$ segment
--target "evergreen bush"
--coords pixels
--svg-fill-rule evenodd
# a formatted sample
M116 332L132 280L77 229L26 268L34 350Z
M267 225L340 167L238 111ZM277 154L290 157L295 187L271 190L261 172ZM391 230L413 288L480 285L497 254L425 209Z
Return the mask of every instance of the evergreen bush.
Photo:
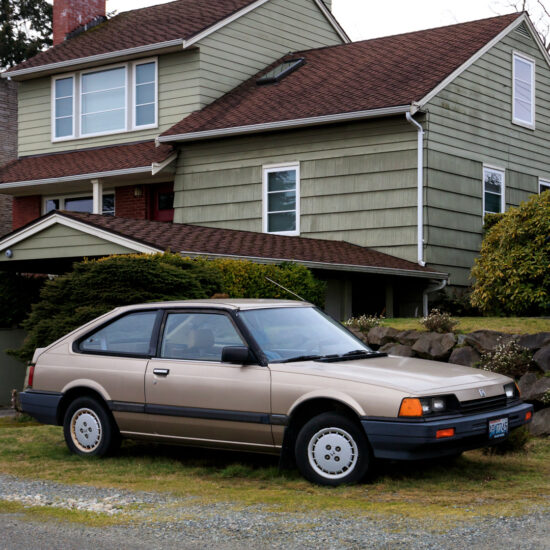
M531 315L546 315L550 313L550 192L544 192L539 195L535 195L516 208L512 208L498 219L492 220L483 240L480 253L472 270L472 276L475 280L471 301L473 305L488 314Z

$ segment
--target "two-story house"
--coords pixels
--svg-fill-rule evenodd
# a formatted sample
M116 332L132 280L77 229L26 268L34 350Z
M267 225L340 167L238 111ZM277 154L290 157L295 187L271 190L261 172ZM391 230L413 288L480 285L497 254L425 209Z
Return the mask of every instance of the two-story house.
M328 309L341 318L353 312L374 311L410 315L450 276L450 284L458 288L468 285L468 274L481 241L484 212L499 212L543 188L550 179L550 165L545 154L549 130L550 98L545 90L550 78L549 57L525 13L351 44L322 0L216 0L206 3L184 0L123 13L105 22L103 1L88 1L89 13L73 15L63 0L54 3L55 46L2 75L19 82L19 159L0 172L0 193L14 194L14 232L0 241L0 268L60 271L73 259L134 251L173 250L184 254L250 258L262 262L299 261L312 268L329 281ZM62 36L75 25L69 19L91 24Z

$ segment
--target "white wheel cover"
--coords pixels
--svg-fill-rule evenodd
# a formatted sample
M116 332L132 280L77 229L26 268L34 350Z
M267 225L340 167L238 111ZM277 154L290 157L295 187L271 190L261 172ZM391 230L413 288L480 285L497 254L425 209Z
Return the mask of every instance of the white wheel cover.
M318 474L327 479L340 479L348 475L353 471L357 464L359 454L357 444L351 435L346 431L338 427L330 427L318 431L311 439L308 446L308 458L311 468Z
M76 447L83 452L89 453L95 450L101 442L102 438L102 429L101 422L96 414L93 410L86 408L76 410L71 419L70 429L71 433L71 438Z

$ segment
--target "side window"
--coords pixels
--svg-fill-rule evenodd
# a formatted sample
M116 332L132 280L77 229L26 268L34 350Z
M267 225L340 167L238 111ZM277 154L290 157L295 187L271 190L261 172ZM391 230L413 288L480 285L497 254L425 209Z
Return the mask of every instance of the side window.
M118 319L87 336L80 342L79 347L80 351L87 352L98 352L118 354L145 355L149 353L152 335L156 317L157 311L139 312L130 314Z
M535 121L535 102L534 98L535 78L535 61L514 52L513 59L513 122L517 124L534 127Z
M300 231L299 225L300 219L300 178L299 163L290 165L268 166L263 167L263 187L264 191L263 204L263 232L287 235L299 235Z
M168 314L162 340L160 357L164 358L214 361L221 361L222 349L226 346L242 346L243 342L237 331L228 317L224 314L204 313L192 313L176 312Z
M483 213L501 213L505 211L505 174L503 170L501 170L485 167L483 171L484 184L483 195Z
M550 181L540 180L539 181L539 194L540 194L546 191L550 191Z

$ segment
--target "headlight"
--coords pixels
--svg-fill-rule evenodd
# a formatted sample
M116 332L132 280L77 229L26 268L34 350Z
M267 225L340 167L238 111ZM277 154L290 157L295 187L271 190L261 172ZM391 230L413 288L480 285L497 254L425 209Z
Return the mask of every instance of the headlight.
M509 399L519 398L520 394L519 389L515 383L515 382L504 385L504 388L506 396Z
M399 416L410 417L417 417L440 413L457 408L457 398L453 395L447 396L430 397L416 398L407 398L403 399L399 412Z

